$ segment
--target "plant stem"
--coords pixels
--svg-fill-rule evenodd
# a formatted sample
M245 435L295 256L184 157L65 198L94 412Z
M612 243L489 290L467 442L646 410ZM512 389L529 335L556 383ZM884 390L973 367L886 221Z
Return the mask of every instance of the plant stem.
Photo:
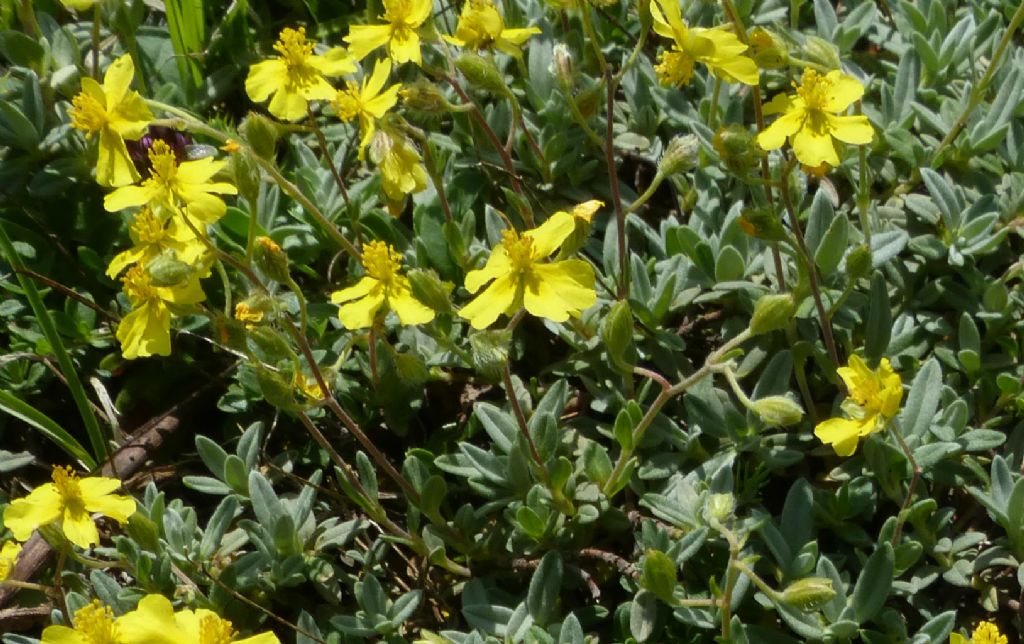
M903 437L901 432L896 423L890 422L889 427L893 435L912 466L913 472L906 496L903 502L897 521L892 541L893 547L896 547L899 543L904 523L917 485L921 475L922 471Z
M509 365L507 360L504 365L503 374L503 380L509 402L521 433L529 448L531 456L545 480L547 480L547 469L535 444L529 430L526 419L515 393Z
M626 208L626 213L632 213L644 205L656 192L665 178L663 173L658 170L647 189L634 201Z
M618 294L619 300L628 300L630 287L628 248L625 223L626 214L623 208L618 182L617 167L614 154L613 135L614 100L615 86L609 69L605 68L605 77L607 85L607 99L606 130L604 146L609 178L611 195L616 215L617 239L620 272Z
M722 80L719 76L715 75L713 89L709 107L708 128L713 131L716 129L718 117L718 106L722 84Z
M333 156L330 151L325 135L317 123L311 108L307 104L307 111L309 127L313 131L336 185L339 190L351 219L353 231L356 237L356 247L361 248L363 243L361 227L359 223L358 210L353 207L339 169L334 162Z

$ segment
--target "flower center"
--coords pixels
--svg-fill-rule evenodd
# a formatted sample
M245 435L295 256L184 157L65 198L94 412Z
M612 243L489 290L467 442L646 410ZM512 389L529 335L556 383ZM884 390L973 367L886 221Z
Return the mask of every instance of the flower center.
M796 89L797 94L803 99L808 110L823 111L828 101L833 82L812 69L806 69L803 74L800 87Z
M404 33L411 28L416 27L408 21L413 9L411 0L391 0L384 3L385 7L384 20L392 24L393 28Z
M55 466L52 472L52 481L65 506L75 502L81 503L82 494L80 488L78 476L70 466L61 467Z
M501 232L503 238L501 243L507 254L514 271L521 273L529 271L534 261L533 250L533 239L525 236L520 236L513 230L507 229Z
M298 29L286 28L281 31L279 39L273 47L285 61L290 69L301 68L306 65L307 58L314 54L315 41L306 39L304 26Z
M95 132L101 130L107 123L107 114L104 106L93 97L82 91L72 99L73 106L69 112L71 123L74 128L88 132Z
M98 599L75 612L74 619L75 631L89 644L117 644L118 640L117 628L114 622L114 616L110 607L103 606Z
M656 74L663 85L670 86L686 85L691 81L694 70L694 59L687 52L676 50L662 52L659 64L655 66Z
M461 16L456 31L456 36L465 42L468 47L472 49L486 48L499 39L504 28L503 20L491 0L471 0L469 11Z
M247 325L251 325L259 322L263 319L264 315L263 311L250 307L246 302L240 302L236 304L234 315L235 318Z
M170 184L175 178L177 167L177 161L174 152L166 142L162 140L155 140L150 148L148 153L152 170L152 175L156 180L165 185Z
M147 272L140 265L135 265L130 268L122 279L123 285L123 290L129 299L133 306L137 307L144 302L159 299L156 291Z
M333 107L340 120L345 121L349 121L359 116L362 111L362 103L360 99L359 88L357 84L352 81L347 81L345 90L339 90L336 94L333 103Z
M199 640L200 644L230 644L236 634L230 621L224 619L215 615L206 615L200 619L200 635Z
M369 276L386 284L391 283L396 276L401 265L401 255L389 245L380 241L371 241L363 247L362 263Z
M154 216L151 210L147 207L140 211L135 217L131 226L131 234L137 241L138 245L158 245L163 241L166 236L163 224L158 218Z
M990 622L981 622L973 633L971 640L972 644L1006 644L1007 640L1006 636L1002 635L996 625Z

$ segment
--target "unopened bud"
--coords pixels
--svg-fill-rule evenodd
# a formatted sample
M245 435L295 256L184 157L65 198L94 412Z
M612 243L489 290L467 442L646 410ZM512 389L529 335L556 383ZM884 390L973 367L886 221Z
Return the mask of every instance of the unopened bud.
M763 152L756 142L755 136L744 126L737 124L730 124L719 129L713 137L712 144L729 170L738 175L744 175L759 162Z
M413 296L419 301L439 313L450 313L452 308L451 303L451 295L454 285L449 282L442 281L434 270L413 269L408 271L407 276L409 280Z
M416 112L432 115L444 114L451 111L453 107L438 87L432 83L423 79L419 79L415 82L404 86L399 92L405 106Z
M256 349L257 357L263 362L269 364L275 364L283 360L294 358L295 354L288 343L277 330L270 326L249 326L248 331L249 337Z
M573 66L573 58L568 46L563 43L558 43L554 45L552 52L552 60L550 70L562 85L567 87L572 86L574 77Z
M788 63L789 57L787 45L777 34L762 27L754 27L749 34L749 49L748 54L752 57L759 68L764 69L775 69L785 67Z
M872 263L872 256L870 247L866 244L861 244L850 251L846 259L846 272L850 279L858 279L867 275L871 269Z
M179 260L171 253L165 253L151 260L145 267L150 276L152 285L159 287L168 287L180 284L190 277L193 272L193 267Z
M693 168L697 163L700 146L699 141L693 134L674 136L669 142L664 151L658 164L658 171L667 177L677 173Z
M501 73L491 61L473 53L463 53L456 59L455 64L473 87L504 96L508 94L509 90Z
M833 588L831 579L819 577L808 577L792 583L782 592L782 601L789 605L802 610L812 610L830 601L836 596L836 592Z
M749 326L751 333L758 335L786 327L790 322L796 311L796 304L791 294L767 294L762 296L755 305L754 310Z
M266 316L274 311L276 307L274 299L266 294L258 293L237 303L235 307L234 318L248 326L263 321Z
M255 245L254 260L259 269L269 278L277 282L286 283L290 280L287 256L277 243L269 237L262 236L255 239Z
M815 36L808 36L803 46L803 51L806 58L811 61L819 64L830 70L837 70L841 68L841 62L838 50L835 45L828 41Z
M787 233L778 216L771 209L759 209L753 208L743 211L738 223L743 230L750 236L770 241L781 241L787 239Z
M749 408L769 427L782 427L799 423L804 414L802 407L797 403L785 396L776 395L764 397L752 402Z
M469 338L472 354L472 361L478 373L488 380L497 381L501 379L504 367L508 359L511 331L501 330L482 331L471 334Z
M613 305L601 324L600 335L611 363L616 369L625 373L630 373L633 368L628 359L630 351L633 345L633 319L628 302L624 300L620 300Z
M286 410L297 410L299 406L294 396L292 383L285 379L281 374L262 367L257 367L256 371L257 381L264 398L270 405Z
M726 493L710 494L707 500L704 509L706 517L721 523L732 517L736 507L735 497L731 494Z
M276 124L260 114L250 113L239 127L239 131L254 152L262 158L273 158L277 141L280 135L280 130Z

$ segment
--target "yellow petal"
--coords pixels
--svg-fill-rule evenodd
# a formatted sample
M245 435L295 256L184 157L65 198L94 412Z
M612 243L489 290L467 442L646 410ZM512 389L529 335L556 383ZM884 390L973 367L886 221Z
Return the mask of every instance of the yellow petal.
M64 509L62 524L62 529L65 536L71 543L82 548L88 548L99 543L99 535L95 524L89 513L80 509L74 509L69 507Z
M111 187L126 186L139 180L139 175L125 145L123 138L113 130L109 128L103 128L100 132L98 149L97 168L97 182L102 185Z
M377 61L373 71L369 78L364 78L364 82L360 95L360 99L364 104L371 100L379 94L390 76L392 66L389 59L382 59Z
M758 145L765 150L777 149L785 144L786 138L796 133L802 126L806 116L803 110L788 111L777 119L757 136Z
M287 64L277 57L251 66L245 82L246 94L255 102L263 102L272 94L284 88L288 83Z
M182 195L183 200L187 203L186 209L188 216L205 224L212 224L221 218L226 213L226 205L224 201L218 197L204 192L194 191L190 191Z
M371 293L362 298L351 301L339 307L339 319L345 328L350 329L366 328L372 326L378 311L384 303L383 289Z
M350 287L333 292L330 297L331 302L337 304L364 297L370 293L380 282L376 279L365 275L361 280L354 285Z
M104 199L104 209L108 212L116 212L126 208L143 205L149 203L152 199L153 192L145 185L140 186L124 186L107 194Z
M499 44L501 40L512 45L520 45L533 35L541 34L541 30L536 27L530 27L526 28L504 29L501 33Z
M85 636L74 630L68 627L60 625L52 625L46 627L42 634L41 644L91 644L90 640L85 639Z
M510 275L506 274L498 277L492 284L473 300L468 303L459 311L459 316L469 320L474 329L483 329L489 326L515 302L517 293L517 283Z
M143 306L128 313L118 325L116 336L122 346L122 354L127 360L154 355L170 355L170 313L162 303L148 302Z
M823 443L832 445L837 455L846 457L851 455L855 452L860 434L861 424L855 421L839 418L832 418L818 424L815 428L814 433Z
M139 261L145 256L145 250L140 247L135 247L117 254L111 261L106 272L107 277L114 278L122 272L126 267Z
M764 105L763 111L765 115L785 113L803 106L802 99L797 106L797 101L792 96L782 93L774 96L769 102Z
M127 613L116 620L120 643L125 644L180 644L188 641L176 622L173 607L170 601L162 595L152 594L142 598L136 609Z
M418 35L414 32L410 32L406 37L401 37L397 34L392 37L389 44L389 55L398 64L411 61L418 65L421 64L420 40Z
M284 121L292 121L304 118L307 114L308 101L301 93L283 88L275 93L268 106L268 110L271 114Z
M430 15L433 4L432 0L410 0L414 4L408 14L407 23L418 28Z
M831 136L828 132L806 125L789 138L794 153L798 160L805 165L813 167L826 163L832 166L838 166L840 161Z
M394 84L382 93L363 104L363 109L378 119L383 117L397 102L398 98L398 94L401 88L401 84Z
M134 74L134 65L130 55L124 54L115 60L106 71L104 76L103 89L106 99L106 108L108 112L113 112L125 97L129 90Z
M727 80L735 80L747 85L757 85L760 79L759 70L755 62L750 58L745 56L725 57L716 57L707 62L712 71L725 76Z
M205 184L226 165L226 160L217 160L210 157L197 160L181 162L177 167L176 178L181 182L187 184ZM230 186L232 191L231 194L234 194L234 186Z
M108 114L108 125L125 139L136 140L146 133L148 125L154 118L143 98L132 90L118 105L115 110Z
M872 140L874 131L866 116L862 115L840 116L833 116L829 115L829 124L832 136L847 143L854 144L869 144Z
M837 70L832 70L824 78L831 83L824 109L831 112L836 113L844 111L852 104L863 96L865 88L858 80Z
M473 270L467 273L464 284L465 288L471 293L475 293L485 284L490 281L503 275L507 275L511 270L511 266L509 262L507 254L504 248L500 246L493 250L491 255L483 268L477 270Z
M333 47L327 51L322 55L312 56L307 59L307 63L321 73L328 76L339 76L354 73L357 69L355 61L351 55L343 47Z
M343 40L349 44L348 53L357 61L362 60L367 54L389 42L391 29L390 25L354 25L350 27L349 33Z
M387 293L387 303L390 309L394 311L399 318L402 324L409 325L427 323L435 317L435 312L414 297L409 287L407 278L401 277L398 283Z
M596 302L595 279L593 269L589 264L581 260L565 260L565 261L535 265L531 275L527 278L524 291L524 306L531 314L558 322L564 322L571 315L576 315Z
M179 305L188 305L195 304L204 300L205 296L199 280L197 276L193 276L181 284L170 287L157 287L157 291L161 298L168 302Z
M121 484L120 480L103 477L89 477L79 481L86 510L90 512L98 512L123 524L136 510L135 500L127 496L110 493L119 488Z
M555 251L573 231L576 226L572 216L565 212L556 212L539 227L525 232L524 235L533 239L533 259L541 259L547 257Z
M15 539L22 542L27 540L35 529L41 526L50 524L60 517L62 509L62 503L61 498L53 484L44 484L34 489L28 496L15 500L5 509L3 517L5 527L11 531Z

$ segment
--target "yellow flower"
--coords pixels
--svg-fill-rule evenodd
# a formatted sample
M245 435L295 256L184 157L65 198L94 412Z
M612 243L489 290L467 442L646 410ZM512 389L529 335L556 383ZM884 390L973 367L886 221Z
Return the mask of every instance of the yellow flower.
M576 219L589 224L592 220L593 215L602 207L606 204L599 200L590 200L585 202L578 204L571 209L570 214Z
M323 55L313 54L315 41L305 39L305 28L298 29L283 28L274 49L279 53L278 57L255 64L250 69L245 84L247 95L255 102L263 102L273 95L268 108L271 114L283 120L296 120L307 116L309 100L330 100L336 91L324 76L338 76L355 72L356 68L353 60L342 47L331 48Z
M190 305L203 301L205 297L196 275L189 276L182 284L171 286L155 286L150 276L140 265L135 265L122 277L124 291L134 309L120 321L115 335L121 344L123 356L127 359L170 354L170 325L171 313L167 304Z
M4 543L0 552L0 581L7 579L14 568L22 548L21 544L14 541L9 541Z
M396 104L401 84L395 84L383 89L391 71L391 61L384 59L376 63L372 75L363 78L361 87L350 80L344 90L337 91L332 103L333 108L340 120L348 122L358 117L362 134L360 143L359 156L363 158L365 149L374 134L376 121L381 118Z
M26 541L35 529L56 522L60 524L64 534L70 542L84 549L100 542L98 532L90 514L96 512L124 523L135 511L135 501L129 497L111 493L122 485L119 479L100 477L91 477L80 479L70 467L54 466L52 473L52 482L39 486L26 497L14 500L4 511L4 523L18 541Z
M306 375L300 371L296 370L293 376L292 386L309 402L314 402L324 399L323 393L316 379Z
M650 8L656 34L674 40L671 50L663 52L655 69L662 84L675 86L688 84L692 77L695 62L700 62L707 66L712 73L729 81L736 81L749 85L757 85L759 81L759 71L755 62L742 54L748 49L729 28L725 27L707 29L687 26L682 17L678 0L651 0Z
M494 48L507 54L518 57L522 55L519 48L530 36L541 33L540 29L535 27L506 29L501 15L491 0L467 0L462 8L454 36L444 36L445 40L455 45L475 50Z
M418 151L405 135L393 129L377 131L370 147L370 159L377 164L381 172L382 187L388 200L392 202L401 202L406 195L420 192L426 188L428 176Z
M339 319L347 329L369 328L374 322L381 307L395 312L402 324L418 324L428 322L435 317L434 311L420 302L412 295L410 283L407 277L401 273L401 255L386 242L372 241L363 246L362 263L367 275L351 287L332 293L330 302L341 305L339 309Z
M173 252L177 259L186 264L195 264L206 252L206 248L189 227L175 219L170 219L165 222L156 217L150 208L146 207L137 213L129 229L129 234L134 246L115 256L111 261L106 272L107 277L113 278L120 274L126 267L138 263L144 265L168 251Z
M152 175L139 185L121 187L105 196L104 207L110 213L129 207L147 205L163 214L161 208L178 213L179 204L184 205L186 214L203 224L212 224L226 212L226 203L214 194L237 194L235 185L224 182L214 182L210 179L225 166L226 162L208 157L178 164L173 150L163 140L156 140L148 152L152 167Z
M240 638L232 623L207 609L184 609L175 613L171 602L161 595L148 595L140 601L137 609L126 614L116 621L125 644L279 644L279 640L273 633L267 632L245 638Z
M42 634L41 644L127 644L127 640L121 636L119 625L115 619L111 608L102 604L99 600L94 600L89 604L85 605L74 613L73 620L73 627L58 625L52 625L45 628Z
M840 161L833 139L852 144L869 144L873 137L873 129L865 115L839 115L864 94L864 87L858 80L837 70L830 71L824 76L808 68L803 74L800 86L796 86L796 93L791 95L781 94L775 96L765 107L765 114L783 114L757 137L758 144L765 150L780 148L788 138L798 160L806 166L816 167L824 163L837 167Z
M574 230L574 217L567 212L556 212L543 225L519 235L515 230L503 230L503 241L494 249L483 269L470 271L466 276L465 287L471 293L475 293L487 282L493 281L482 293L461 309L460 316L470 320L471 325L477 329L487 328L503 313L511 315L524 306L529 313L561 323L596 303L595 276L592 267L586 262L576 259L548 262L544 260L552 254Z
M995 623L984 621L979 623L970 640L957 633L950 634L950 644L1008 644L1008 638L1000 632Z
M381 18L388 24L378 25L353 25L344 40L349 43L349 51L356 60L361 60L372 51L384 45L388 45L388 55L395 63L399 64L410 61L421 64L420 39L416 31L430 15L433 0L383 0L385 12Z
M145 133L149 121L154 118L140 94L129 89L134 73L134 67L130 56L124 55L113 62L106 72L102 86L90 77L82 77L81 92L73 98L72 107L69 111L72 126L87 133L89 139L94 133L99 135L97 167L97 183L108 186L121 186L131 184L139 179L139 174L127 150L124 139L137 140Z
M859 438L884 429L889 421L898 413L903 394L901 377L894 372L888 359L881 359L878 370L872 371L860 357L851 354L848 367L842 367L836 370L847 386L849 396L840 407L850 418L834 418L819 423L815 429L815 435L826 444L831 444L839 456L850 456L855 452Z
M238 302L235 307L234 314L235 319L241 321L248 327L256 324L262 321L264 317L264 311L252 307L246 302Z

